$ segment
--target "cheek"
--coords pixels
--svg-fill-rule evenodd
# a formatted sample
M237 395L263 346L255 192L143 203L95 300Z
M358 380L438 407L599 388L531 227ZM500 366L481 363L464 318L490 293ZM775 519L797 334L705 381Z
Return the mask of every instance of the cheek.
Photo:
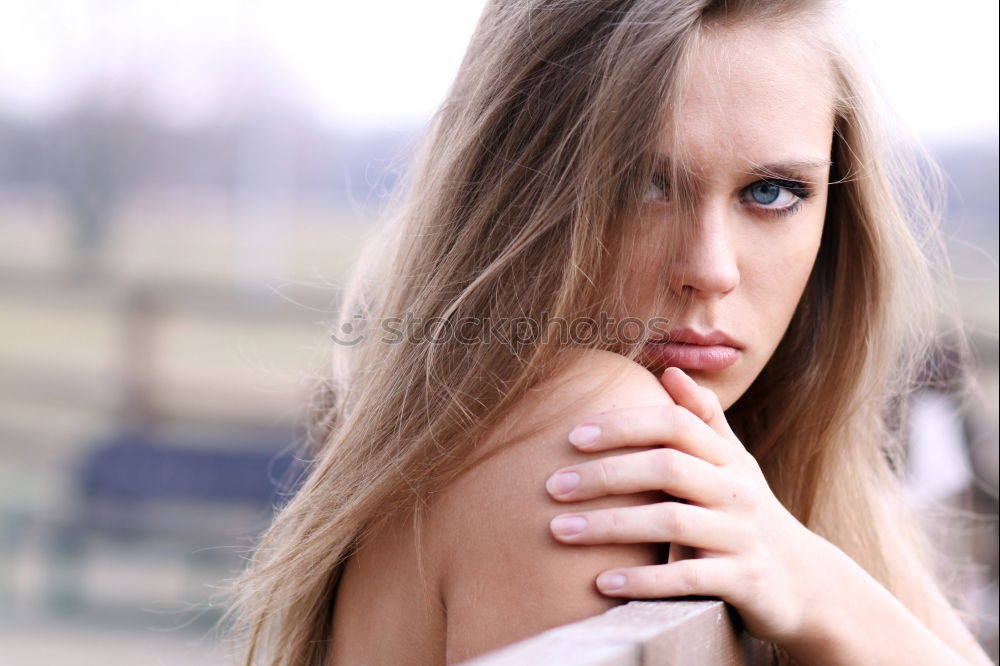
M753 242L756 249L748 262L746 276L753 284L752 291L759 299L755 309L768 317L768 324L773 324L779 337L789 322L800 299L816 259L822 235L823 221L822 216L812 219L799 219L766 231Z

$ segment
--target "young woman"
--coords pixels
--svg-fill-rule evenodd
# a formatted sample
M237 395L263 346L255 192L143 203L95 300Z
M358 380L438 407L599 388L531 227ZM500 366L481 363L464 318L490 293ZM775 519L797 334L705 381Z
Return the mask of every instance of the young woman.
M453 87L436 118L395 217L348 294L338 329L333 376L323 388L313 465L301 489L278 516L236 592L251 664L425 664L456 662L635 598L712 594L733 604L751 632L802 664L989 663L941 591L899 494L899 406L925 342L930 284L919 237L932 221L909 165L885 151L862 78L824 3L805 0L494 0L485 10Z

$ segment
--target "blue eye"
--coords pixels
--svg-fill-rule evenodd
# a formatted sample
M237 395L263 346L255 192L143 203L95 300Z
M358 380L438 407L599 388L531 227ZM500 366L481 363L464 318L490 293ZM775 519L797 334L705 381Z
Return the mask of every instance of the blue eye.
M749 192L754 201L763 205L768 205L774 203L778 198L781 193L781 188L771 183L762 181L750 186Z
M784 180L760 180L750 185L743 190L744 201L752 206L770 214L782 214L791 213L798 209L803 200L811 196L811 191L804 183Z

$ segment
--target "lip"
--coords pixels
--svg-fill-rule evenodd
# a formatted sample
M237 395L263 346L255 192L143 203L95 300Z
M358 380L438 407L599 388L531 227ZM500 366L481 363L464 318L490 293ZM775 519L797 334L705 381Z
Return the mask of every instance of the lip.
M719 329L704 333L689 328L670 331L665 337L647 342L644 351L648 358L657 368L676 367L686 370L723 370L733 365L738 359L744 346Z

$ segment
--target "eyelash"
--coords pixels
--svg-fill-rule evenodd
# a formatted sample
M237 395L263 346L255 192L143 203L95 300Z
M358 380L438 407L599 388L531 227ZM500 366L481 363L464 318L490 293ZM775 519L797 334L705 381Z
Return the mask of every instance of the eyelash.
M796 197L796 201L792 204L783 208L771 208L759 205L751 205L757 210L766 215L773 217L782 217L793 214L799 210L805 200L812 196L813 192L805 182L794 180L770 178L764 178L750 184L741 190L741 194L747 192L752 188L763 183L777 186L788 191ZM670 192L665 179L661 174L654 174L651 184L657 188L667 197Z
M776 186L784 189L788 191L796 197L796 201L792 204L783 208L770 208L758 205L752 206L764 214L773 217L782 217L793 214L799 210L806 199L812 196L813 192L804 182L792 180L780 179L775 179L771 178L758 180L744 188L741 192L747 192L753 187L763 183Z

